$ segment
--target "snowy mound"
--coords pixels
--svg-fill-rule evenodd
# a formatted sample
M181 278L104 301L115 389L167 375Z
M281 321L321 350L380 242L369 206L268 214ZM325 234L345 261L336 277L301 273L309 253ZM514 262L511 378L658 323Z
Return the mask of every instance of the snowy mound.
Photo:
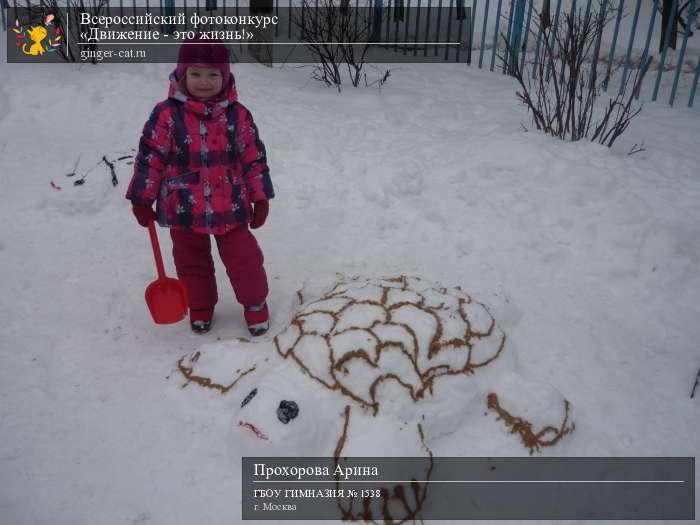
M180 360L179 369L188 381L229 394L234 393L235 448L241 455L294 456L366 455L384 454L388 446L393 455L424 455L439 437L458 432L477 407L480 412L491 410L503 423L501 432L516 434L531 453L542 446L553 445L572 428L569 403L552 387L528 382L514 373L514 356L506 347L506 337L486 307L458 288L452 289L419 278L402 276L388 279L342 278L314 294L308 287L298 293L300 302L287 328L270 342L240 340L223 344L207 345Z
M466 293L456 289L449 290L434 283L415 278L400 277L395 279L343 279L319 299L306 302L299 310L288 329L275 338L277 349L283 357L293 359L311 377L330 390L337 390L376 415L382 407L382 393L388 383L393 382L402 388L406 399L416 403L430 394L436 381L445 376L469 375L494 363L502 353L506 338L484 306L473 301ZM391 402L392 396L386 396L386 404Z

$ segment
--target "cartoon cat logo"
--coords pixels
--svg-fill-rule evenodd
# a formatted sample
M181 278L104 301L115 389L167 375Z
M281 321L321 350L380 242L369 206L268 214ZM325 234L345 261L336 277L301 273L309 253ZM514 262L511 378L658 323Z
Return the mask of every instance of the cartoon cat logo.
M49 13L42 24L23 29L18 19L13 30L16 34L16 45L23 54L30 56L40 56L47 52L54 52L60 47L62 38L60 27L56 27L53 40L48 37L48 44L43 44L49 35L49 27L53 25L54 15Z

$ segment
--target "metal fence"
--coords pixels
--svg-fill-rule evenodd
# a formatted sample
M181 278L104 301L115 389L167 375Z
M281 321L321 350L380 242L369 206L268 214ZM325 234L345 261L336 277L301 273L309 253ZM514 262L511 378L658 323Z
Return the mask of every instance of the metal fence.
M686 14L685 22L678 11L681 0L673 0L669 13L667 2L660 0L596 0L596 7L591 0L479 0L471 0L471 7L461 0L348 0L347 4L356 7L367 7L384 14L375 18L375 33L386 36L384 42L392 40L397 53L418 52L411 38L417 43L420 35L441 34L453 35L467 45L457 47L455 53L444 52L444 60L463 62L473 67L495 69L505 74L507 70L496 60L506 52L506 41L511 44L508 50L509 60L519 60L522 67L528 59L538 56L542 43L542 31L538 19L539 13L553 11L553 29L568 14L585 12L585 18L598 8L612 22L598 35L591 67L595 69L602 68L603 90L614 89L619 82L618 92L622 92L628 79L635 69L648 68L643 85L635 95L652 101L665 100L672 107L677 101L679 83L682 78L689 93L686 106L693 107L700 74L700 51L697 47L689 54L688 44L693 28L692 14L700 0L684 3ZM197 12L215 9L232 15L249 6L249 1L229 0L178 0L177 7ZM113 0L106 5L108 10L143 7L165 10L176 7L173 0ZM2 21L5 31L18 7L30 7L30 1L0 0L7 8L2 10ZM281 8L299 7L298 0L268 0L271 9L278 13ZM292 38L291 18L285 28L288 38ZM86 6L97 7L97 0L85 0ZM275 26L275 37L280 37L280 26ZM319 0L305 3L318 8ZM410 18L411 9L416 13L416 21ZM439 14L443 12L448 13L445 21ZM438 14L431 18L431 8ZM662 15L662 4L666 4L666 10ZM466 25L469 35L462 34ZM465 25L465 16L471 17ZM429 53L426 45L423 53Z

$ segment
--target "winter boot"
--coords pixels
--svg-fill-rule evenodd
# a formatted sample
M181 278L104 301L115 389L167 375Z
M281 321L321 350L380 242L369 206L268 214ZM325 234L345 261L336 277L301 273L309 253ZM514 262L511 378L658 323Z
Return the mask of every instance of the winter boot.
M260 336L267 332L269 328L269 311L266 302L261 303L261 304L245 308L244 315L249 331L252 336Z
M213 315L213 307L208 309L194 310L190 310L190 319L192 331L197 334L204 334L210 331Z

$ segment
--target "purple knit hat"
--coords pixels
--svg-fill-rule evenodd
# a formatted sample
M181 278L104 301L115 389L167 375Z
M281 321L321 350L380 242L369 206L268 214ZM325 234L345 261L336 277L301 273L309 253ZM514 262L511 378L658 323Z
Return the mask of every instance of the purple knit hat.
M195 38L187 40L181 46L179 51L176 72L177 79L180 80L185 77L186 69L190 66L215 68L222 72L224 90L228 84L231 72L230 69L230 54L228 49L220 40L212 39L203 40L196 36Z

